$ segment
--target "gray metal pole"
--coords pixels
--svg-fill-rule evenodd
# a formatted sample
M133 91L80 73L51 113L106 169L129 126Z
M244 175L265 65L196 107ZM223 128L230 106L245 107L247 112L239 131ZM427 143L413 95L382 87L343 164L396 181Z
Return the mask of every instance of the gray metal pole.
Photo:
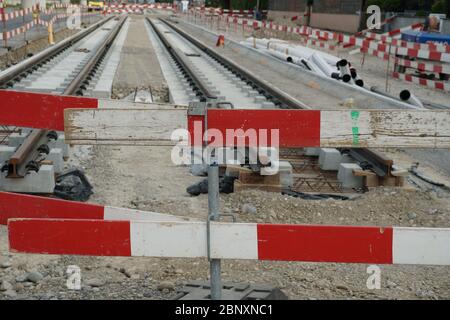
M209 226L209 221L217 221L219 218L219 167L217 163L211 163L208 167L208 206L209 208L208 212L209 216L208 221L208 226ZM221 300L222 296L221 266L221 259L210 259L210 271L211 293L211 300ZM209 227L208 229L208 237L210 237L209 231L210 233Z

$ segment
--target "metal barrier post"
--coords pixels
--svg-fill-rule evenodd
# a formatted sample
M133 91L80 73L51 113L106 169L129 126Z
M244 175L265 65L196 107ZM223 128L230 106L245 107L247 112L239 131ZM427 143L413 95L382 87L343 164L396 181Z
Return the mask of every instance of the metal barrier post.
M207 225L208 241L208 258L210 255L210 221L215 221L219 220L219 167L216 161L214 159L208 167L208 221ZM213 259L209 258L210 264L211 300L221 300L222 296L221 266L221 259Z

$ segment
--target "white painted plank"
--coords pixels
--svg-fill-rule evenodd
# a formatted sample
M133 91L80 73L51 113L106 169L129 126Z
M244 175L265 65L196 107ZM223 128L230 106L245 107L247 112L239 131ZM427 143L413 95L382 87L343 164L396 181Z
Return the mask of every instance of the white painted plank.
M207 242L206 223L202 222L150 222L130 221L131 247L131 256L169 257L191 258L207 256ZM219 223L211 222L211 258L238 259L258 259L257 238L257 229L256 224Z
M171 141L171 135L174 130L187 127L187 112L186 108L170 107L161 107L159 108L131 109L69 109L65 111L65 133L66 143L73 144L103 144L136 145L174 145L175 143Z
M321 147L341 147L345 146L350 147L397 147L450 148L450 111L432 111L428 110L420 111L398 110L384 110L354 111L350 110L348 111L321 111Z
M144 221L196 221L188 217L184 217L167 214L152 212L130 209L116 207L112 207L106 206L104 209L104 220L121 221L141 220Z
M395 227L393 231L393 264L400 264L445 265L450 265L450 230L442 228L403 228Z

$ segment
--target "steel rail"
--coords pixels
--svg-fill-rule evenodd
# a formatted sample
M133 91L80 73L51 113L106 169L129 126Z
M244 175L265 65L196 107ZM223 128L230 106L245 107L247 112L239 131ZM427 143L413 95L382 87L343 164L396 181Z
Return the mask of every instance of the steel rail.
M265 91L266 96L272 96L281 103L278 103L279 108L294 109L309 109L309 107L289 96L280 90L278 90L261 81L248 71L244 70L234 62L212 50L195 38L165 19L159 19L163 22L177 32L204 52L208 54L221 63L227 66L258 87ZM368 169L372 169L378 176L383 177L390 176L392 168L393 161L378 152L377 151L365 148L361 148L357 149L349 149L348 154ZM273 101L276 105L277 103Z
M62 95L73 95L82 92L79 92L80 87L92 71L95 66L101 59L106 53L117 36L120 30L127 18L127 16L121 18L119 22L109 34L96 51L95 53L88 61L79 72L75 78L71 81L64 91Z
M175 61L179 63L188 76L194 83L203 96L208 100L214 100L218 98L215 94L211 93L210 89L198 78L196 74L192 69L189 64L183 57L176 48L173 48L169 41L164 36L161 32L148 17L146 19L150 24L171 55L174 57Z
M0 88L8 88L13 80L21 76L25 73L30 73L36 69L44 63L60 53L71 46L97 29L113 18L114 17L108 17L96 23L84 30L71 37L66 39L47 49L27 59L12 67L0 72Z
M159 19L178 33L205 53L237 74L244 82L255 87L263 95L264 95L276 105L284 109L310 109L307 105L297 100L278 89L271 86L270 84L260 80L257 76L253 75L251 72L244 69L231 60L210 49L204 44L176 26L164 18Z

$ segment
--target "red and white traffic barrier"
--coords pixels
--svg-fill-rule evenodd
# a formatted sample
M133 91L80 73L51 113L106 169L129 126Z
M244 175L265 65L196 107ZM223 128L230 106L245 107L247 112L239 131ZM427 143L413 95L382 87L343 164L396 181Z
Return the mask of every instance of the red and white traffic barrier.
M417 23L406 27L394 30L388 32L383 34L370 33L366 33L365 36L367 39L378 40L384 42L390 43L391 42L397 37L401 36L401 33L408 30L415 30L424 28L422 23Z
M388 60L391 57L389 53L383 51L379 51L377 50L364 47L361 48L357 50L360 52L365 53L376 57L384 60Z
M423 78L418 77L408 74L406 74L395 72L394 71L393 76L394 78L408 82L410 82L430 88L450 92L450 83L446 82L430 80Z
M210 245L211 259L234 259L347 263L406 264L431 265L450 265L450 229L429 228L365 227L310 225L284 225L241 223L219 223L211 222ZM10 219L8 223L10 248L11 252L46 254L113 256L134 256L180 258L198 258L207 257L206 222L159 222L43 219Z
M33 93L4 90L0 90L0 101L6 106L10 106L14 105L15 112L4 112L0 113L0 124L4 125L19 126L34 128L44 128L53 130L64 131L64 110L70 108L99 108L99 100L94 98L86 98L71 96L64 96L44 94Z
M424 44L422 43L410 42L398 39L394 39L391 43L393 46L409 48L410 49L418 50L433 51L445 53L450 53L450 45L447 44L433 43L432 42Z
M416 69L419 71L427 71L431 72L436 73L450 74L450 65L444 64L437 64L410 60L401 58L396 58L395 61L396 64L402 66L410 68Z
M445 53L434 51L425 50L409 49L411 48L398 47L397 50L397 54L400 55L419 58L429 60L444 62L450 62L450 53Z
M33 13L33 9L34 10L37 8L35 7L31 8L16 10L8 13L0 14L0 22L3 21L8 21L11 20L28 15ZM3 16L4 16L4 20L3 20Z
M307 46L308 45L311 45L317 47L329 50L333 50L332 51L337 49L337 46L335 45L320 41L312 40L314 39L310 39L306 41Z
M6 39L9 39L16 36L21 34L29 30L38 24L37 21L30 21L22 26L5 32L4 33L0 33L0 40L5 40L4 37L5 35Z
M0 192L0 225L6 225L8 219L17 218L62 219L93 220L124 220L161 221L186 221L192 219L152 212L93 204L36 196L4 192Z

